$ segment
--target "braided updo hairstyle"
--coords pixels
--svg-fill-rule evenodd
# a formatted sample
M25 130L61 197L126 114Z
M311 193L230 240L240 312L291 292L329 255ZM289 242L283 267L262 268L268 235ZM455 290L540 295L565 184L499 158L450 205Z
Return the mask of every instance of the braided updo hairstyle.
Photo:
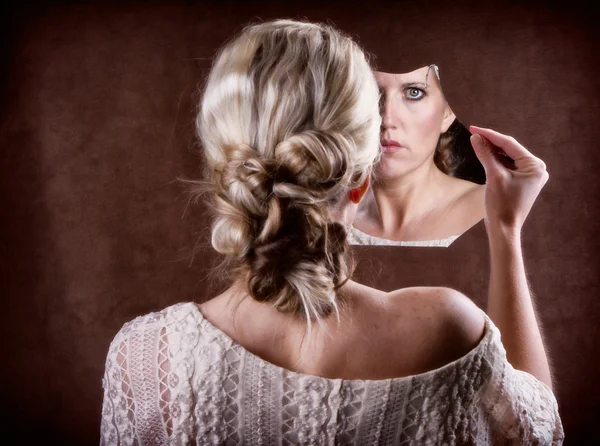
M250 296L259 302L268 302L280 311L300 315L307 320L309 333L311 320L319 320L335 311L339 315L336 291L351 275L345 257L347 246L345 226L332 220L331 211L345 200L348 190L359 186L367 179L370 167L379 156L379 137L378 88L370 66L362 50L349 38L331 26L287 20L278 20L247 27L220 51L214 62L204 90L197 119L197 130L204 151L208 180L212 188L212 247L233 260L233 272L245 281Z

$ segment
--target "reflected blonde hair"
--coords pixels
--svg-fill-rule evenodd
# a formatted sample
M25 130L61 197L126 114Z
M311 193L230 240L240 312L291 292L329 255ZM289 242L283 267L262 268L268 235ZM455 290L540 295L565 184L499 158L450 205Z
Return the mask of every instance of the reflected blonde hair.
M335 311L339 318L337 290L351 275L344 255L348 246L346 228L331 219L331 211L345 201L348 190L363 184L369 173L369 167L378 159L380 120L378 109L379 92L373 73L364 53L352 39L330 26L289 20L277 20L247 27L221 50L215 59L204 90L197 119L197 130L204 151L208 180L212 188L212 247L233 261L233 273L246 283L250 296L258 301L271 303L278 311L301 315L307 320L309 334L311 320L320 320Z

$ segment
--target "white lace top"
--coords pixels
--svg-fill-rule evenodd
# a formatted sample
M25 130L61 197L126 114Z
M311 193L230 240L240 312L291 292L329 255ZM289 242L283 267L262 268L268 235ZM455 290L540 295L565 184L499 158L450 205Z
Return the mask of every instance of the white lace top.
M347 226L348 232L348 242L352 245L378 245L395 246L418 247L449 247L454 241L460 237L460 235L456 235L441 239L417 241L396 241L382 238L370 235L359 230L353 226Z
M562 444L564 435L555 397L548 387L528 373L516 370L507 362L499 331L486 315L486 333L478 346L461 358L435 370L418 375L382 380L356 380L330 379L293 372L274 365L249 352L205 319L195 303L180 303L158 312L139 317L123 326L110 345L103 381L104 395L101 425L101 445L294 445L298 444L415 445Z

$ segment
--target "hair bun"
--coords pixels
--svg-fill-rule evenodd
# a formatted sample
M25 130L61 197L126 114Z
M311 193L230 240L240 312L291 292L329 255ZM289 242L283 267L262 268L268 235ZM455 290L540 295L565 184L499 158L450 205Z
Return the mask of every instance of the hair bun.
M295 178L299 185L312 189L316 188L327 193L339 185L345 186L352 173L350 168L351 162L350 155L353 151L352 142L339 133L329 132L321 130L307 130L292 136L278 144L275 148L275 158L281 161Z
M347 247L346 228L339 223L330 221L327 199L336 186L346 185L348 157L344 144L349 144L348 140L339 135L316 131L308 131L293 136L277 145L274 158L264 157L246 144L230 145L225 148L227 162L216 177L222 197L218 205L230 216L229 220L240 232L248 235L245 239L234 240L233 251L248 265L247 278L249 292L257 301L270 302L279 310L301 313L308 308L311 314L327 315L335 308L335 292L348 273L344 256ZM213 236L221 230L231 232L224 226L213 229Z

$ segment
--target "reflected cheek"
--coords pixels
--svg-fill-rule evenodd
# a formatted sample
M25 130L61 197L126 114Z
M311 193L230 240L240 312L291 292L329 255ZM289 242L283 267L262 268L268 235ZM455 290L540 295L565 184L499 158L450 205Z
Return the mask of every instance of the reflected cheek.
M411 139L416 148L428 148L428 150L433 143L434 147L440 136L441 116L433 111L428 113L423 113L416 116L411 127L412 131Z

